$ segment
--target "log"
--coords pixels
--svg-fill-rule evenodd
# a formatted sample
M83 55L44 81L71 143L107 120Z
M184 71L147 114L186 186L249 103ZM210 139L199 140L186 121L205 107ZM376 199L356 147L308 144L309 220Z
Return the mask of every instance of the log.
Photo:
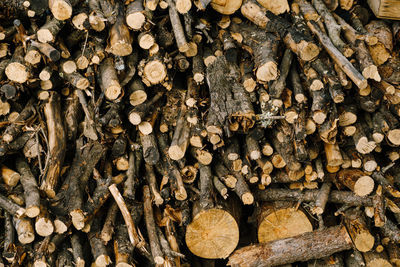
M110 30L110 40L108 45L106 51L113 54L117 56L126 56L132 54L132 38L128 28L125 23L124 15L124 11L121 5L117 5L117 18L115 23Z
M373 191L374 187L375 184L373 179L365 173L358 169L346 169L344 170L339 171L337 177L338 181L353 191L356 195L363 196L369 195Z
M373 247L375 242L375 238L370 232L366 223L363 215L360 210L350 209L345 212L345 224L350 235L357 250L361 252L365 252L370 251Z
M18 158L16 163L16 167L18 171L21 175L20 181L23 187L24 191L25 204L26 208L25 209L25 213L28 217L33 218L39 215L40 211L40 197L37 182L28 165L23 158Z
M20 83L25 83L29 77L30 73L29 72L29 68L26 67L24 63L24 50L22 46L19 46L19 47L15 49L14 53L6 68L5 69L5 73L8 79L15 82Z
M257 217L258 227L258 240L260 243L264 243L272 241L296 236L313 230L312 224L304 212L304 211L296 209L296 205L294 202L278 201L276 202L265 202L260 206Z
M215 206L207 207L201 207L199 204L198 208L193 210L194 215L192 221L187 228L185 238L186 244L192 253L203 258L212 259L227 258L237 246L239 239L239 228L237 220L240 212L235 204L235 200L231 198L230 201L213 203Z
M341 226L336 226L321 230L317 230L312 232L308 232L298 236L249 246L239 249L232 254L229 259L228 265L233 266L269 266L280 265L297 261L302 261L329 256L334 253L350 249L352 246L352 241L345 227Z
M66 142L65 135L64 126L62 123L61 115L60 98L59 94L55 92L51 94L47 104L45 106L44 110L48 127L48 139L49 145L50 161L45 178L40 187L41 190L45 191L48 197L55 198L57 185L65 155Z

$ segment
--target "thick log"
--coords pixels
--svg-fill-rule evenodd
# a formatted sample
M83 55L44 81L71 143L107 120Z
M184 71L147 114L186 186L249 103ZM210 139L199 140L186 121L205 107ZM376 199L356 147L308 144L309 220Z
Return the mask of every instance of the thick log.
M228 137L231 136L229 121L235 121L246 131L254 125L254 113L252 105L242 84L238 83L236 75L235 76L229 75L230 71L234 66L230 65L224 57L218 57L216 61L207 67L207 82L210 88L211 102L210 111L207 118L206 130L210 133L221 135L225 132ZM237 70L233 69L235 75ZM240 100L240 103L235 99ZM222 80L221 77L225 77Z
M313 230L311 222L302 209L296 209L296 203L287 201L277 201L275 202L265 202L259 207L257 219L258 227L258 240L260 243L264 243L272 241L296 236Z
M217 201L213 206L201 207L198 201L193 211L193 218L191 223L187 226L185 240L188 247L192 253L202 258L211 259L225 258L229 256L236 247L239 240L239 228L237 218L239 218L240 213L239 206L235 205L236 201L232 198L227 202Z
M272 266L295 262L298 261L304 261L312 259L325 257L334 253L350 249L352 246L352 241L345 227L341 226L333 227L306 233L298 236L274 241L270 242L247 246L236 251L230 256L228 265L233 266L260 266Z

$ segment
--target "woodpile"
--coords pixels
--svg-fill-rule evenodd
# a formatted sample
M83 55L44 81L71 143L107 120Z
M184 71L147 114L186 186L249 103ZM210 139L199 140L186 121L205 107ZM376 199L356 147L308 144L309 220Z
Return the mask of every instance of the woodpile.
M0 174L0 266L232 266L400 266L400 147L400 25L399 21L378 19L365 1L341 0L230 0L2 0L0 4Z

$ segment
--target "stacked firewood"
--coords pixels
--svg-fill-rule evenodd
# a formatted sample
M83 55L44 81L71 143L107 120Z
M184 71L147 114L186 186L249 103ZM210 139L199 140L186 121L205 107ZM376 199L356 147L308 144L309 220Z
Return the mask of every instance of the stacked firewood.
M0 266L226 266L400 266L400 163L400 58L399 54L400 22L376 19L365 1L347 0L224 0L1 0L0 5L0 177Z

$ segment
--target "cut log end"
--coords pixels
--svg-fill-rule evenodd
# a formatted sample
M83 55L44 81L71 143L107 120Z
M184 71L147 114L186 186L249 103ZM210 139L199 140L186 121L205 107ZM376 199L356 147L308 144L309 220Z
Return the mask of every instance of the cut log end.
M106 87L105 94L104 92L106 98L110 100L115 100L121 95L122 89L120 85L118 84L113 84L115 85L110 85L107 89Z
M196 156L196 158L200 163L204 165L208 165L211 164L213 158L211 153L207 151L203 150L199 150Z
M318 124L322 124L325 120L327 116L325 113L326 112L320 111L315 111L317 112L313 112L312 119L313 117L314 122Z
M194 217L193 221L188 225L185 238L186 239L186 243L191 252L197 256L209 259L214 259L225 258L229 256L237 246L239 239L239 229L236 220L226 211L216 208L202 211Z
M138 90L130 94L129 100L131 105L134 106L140 105L140 104L144 103L147 99L147 93L144 91L142 90Z
M290 10L289 5L287 0L270 1L268 0L257 0L258 3L276 15L282 14L289 11Z
M39 29L37 32L37 37L39 41L43 43L52 42L54 40L54 36L53 35L50 31L49 29Z
M54 231L54 226L52 221L47 218L38 218L35 224L35 228L37 235L45 237L51 235Z
M41 190L42 190L46 193L47 197L52 199L56 196L56 192L55 192L54 188L50 188L50 186L46 183L45 182L41 188Z
M148 135L152 133L153 131L153 127L150 122L144 121L145 122L141 122L138 126L139 131L144 135Z
M354 187L354 193L360 196L364 196L368 195L373 191L374 187L374 180L369 176L362 176L355 182Z
M276 63L271 61L269 62L268 62L259 67L256 72L256 76L258 80L265 82L273 80L276 80L278 76L278 68Z
M101 255L97 257L95 261L96 266L106 266L110 264L111 264L111 260L109 256L107 255Z
M362 154L368 154L374 150L376 146L376 143L373 141L367 141L369 140L365 137L361 137L363 138L360 138L356 145L356 150Z
M56 19L61 20L65 20L69 19L72 15L72 7L69 2L70 1L58 0L52 0L54 1L50 1L49 6L52 13Z
M33 218L38 216L40 212L40 208L37 206L33 206L26 208L26 209L25 213L28 217Z
M74 210L70 212L71 220L72 218L72 223L77 230L80 230L84 228L85 224L84 219L86 218L81 210Z
M375 241L374 237L368 232L363 232L357 234L353 241L355 246L359 251L364 252L370 251L373 248Z
M243 85L246 91L249 92L253 92L255 89L257 85L257 82L252 78L248 78L243 81Z
M35 234L32 232L28 232L28 231L23 233L19 235L18 236L18 241L23 244L28 244L33 242L35 238Z
M115 43L111 48L110 46L109 52L117 56L127 56L131 54L132 54L132 46L130 43L118 42L120 43Z
M146 19L143 13L139 12L137 12L127 15L126 20L127 25L133 29L134 30L140 30L145 22Z
M212 55L210 56L208 56L204 58L204 63L206 67L207 67L213 63L216 59L216 56Z
M176 8L179 13L184 14L185 14L191 9L192 5L192 1L190 0L176 0L175 3Z
M7 77L9 80L19 83L23 83L27 81L28 79L29 74L25 66L20 63L16 62L13 62L6 66L5 72Z
M143 72L146 79L152 84L158 84L164 80L167 74L166 68L164 64L160 61L159 60L155 60L147 63L144 68Z
M373 259L374 260L368 262L367 267L379 266L380 267L393 267L392 264L389 263L389 261L383 258L377 258Z
M314 59L318 56L319 52L319 49L317 45L313 43L308 42L307 41L305 46L304 44L302 48L300 51L300 58L305 61L310 61ZM304 42L306 41L301 41Z
M384 134L380 133L373 133L372 135L373 139L376 143L380 143L382 142L384 138Z
M322 81L318 79L314 79L311 83L310 85L310 89L313 91L317 91L322 89L324 86L323 82Z
M377 66L373 65L371 65L363 69L362 74L366 79L372 79L378 82L382 81L381 80L381 78L379 74Z
M132 112L130 113L128 118L130 122L134 125L139 125L141 122L142 121L140 116L139 114L135 112Z
M250 155L250 159L255 160L259 159L261 156L261 152L259 151L251 151L249 157Z
M36 50L30 50L28 51L27 51L24 57L24 60L32 65L36 65L36 64L40 63L41 59L41 54Z
M155 41L154 37L151 34L145 33L141 35L140 34L139 45L140 47L146 50L150 49L153 45L154 45Z
M193 77L194 81L199 84L200 82L201 84L204 80L204 74L200 73L195 73Z
M105 23L101 17L92 14L90 15L89 16L89 22L91 26L92 29L98 32L100 32L104 30L105 28Z
M68 229L68 226L62 221L58 219L55 219L54 221L54 225L55 231L56 233L61 234L65 233Z
M241 201L242 199L243 204L248 205L250 205L254 203L254 197L252 193L251 192L248 192L244 193L241 197Z
M307 217L302 211L294 208L283 208L285 209L280 209L273 212L264 218L260 224L258 230L258 239L260 243L268 242L274 240L282 239L299 235L306 232L311 232L313 229L309 219Z
M348 126L354 124L357 120L357 115L351 112L345 112L339 115L339 126L343 126L341 127Z
M178 47L179 52L184 53L188 51L189 49L189 44L187 43L185 43L181 45Z
M181 187L177 190L175 192L175 198L178 200L182 201L186 199L187 199L187 193L184 187L183 186Z
M399 144L400 146L400 129L394 129L389 131L387 136L389 141L394 145L398 146Z
M77 69L76 63L72 60L68 60L62 64L62 69L65 73L70 74L76 71Z
M187 45L188 45L188 49L184 52L186 57L192 57L196 56L198 52L198 48L196 43L194 42L188 42Z
M76 84L76 88L83 90L87 88L90 84L88 80L89 79L84 78L80 78L77 82Z
M212 8L216 10L218 12L225 15L230 15L234 13L240 8L242 4L242 0L225 0L221 1L212 1L211 4Z
M186 150L182 150L180 146L174 145L175 146L170 146L168 150L168 153L171 159L176 160L182 159L184 157Z

